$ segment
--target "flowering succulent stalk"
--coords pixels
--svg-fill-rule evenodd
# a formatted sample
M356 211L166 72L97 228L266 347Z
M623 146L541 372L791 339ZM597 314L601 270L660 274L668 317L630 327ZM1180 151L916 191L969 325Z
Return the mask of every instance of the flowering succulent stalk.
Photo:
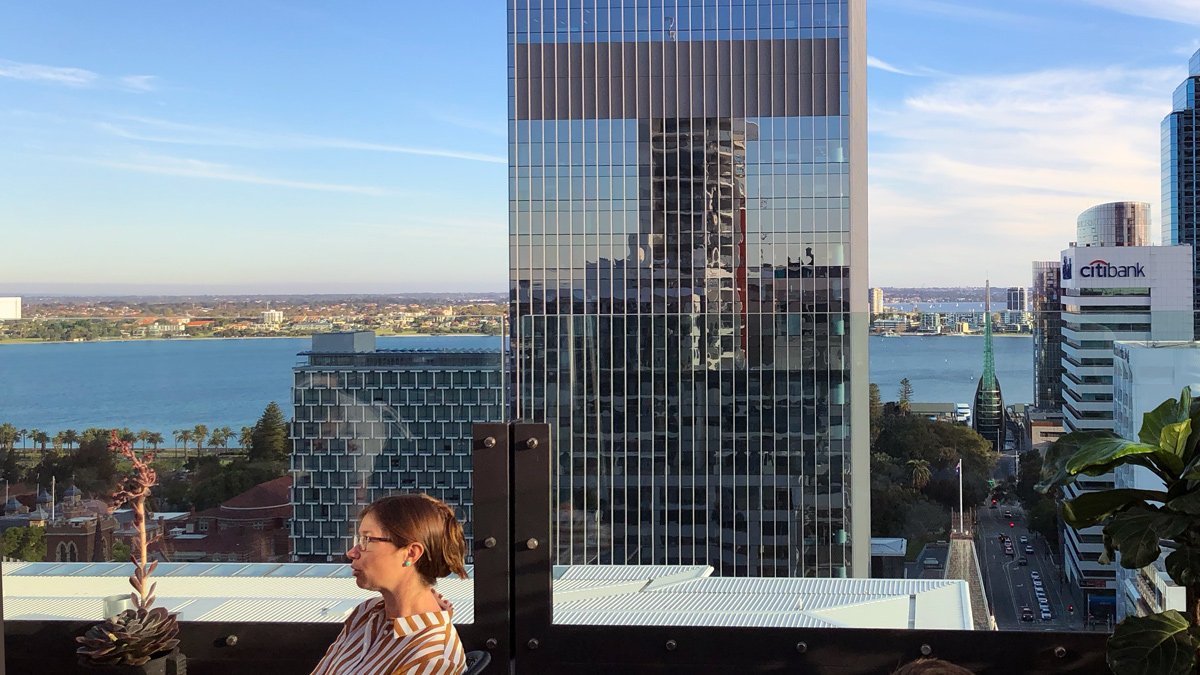
M148 581L157 564L157 560L147 565L148 549L145 515L145 501L157 479L156 471L150 467L157 453L151 452L139 455L135 453L130 442L122 441L114 430L108 446L110 451L118 452L131 462L132 467L113 495L110 503L114 509L128 503L132 506L138 545L130 557L135 567L129 581L134 590L130 596L134 607L91 627L84 636L76 638L81 645L76 653L96 664L118 664L143 665L155 655L174 649L180 641L175 638L179 629L177 620L163 608L151 609L156 585Z

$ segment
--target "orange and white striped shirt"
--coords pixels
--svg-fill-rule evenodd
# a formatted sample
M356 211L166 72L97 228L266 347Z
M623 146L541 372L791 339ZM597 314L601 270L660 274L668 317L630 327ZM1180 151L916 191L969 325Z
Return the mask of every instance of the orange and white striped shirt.
M458 675L464 672L466 665L465 653L457 632L451 623L452 611L431 612L389 620L386 616L382 597L364 602L356 607L347 619L341 632L313 671L311 675Z

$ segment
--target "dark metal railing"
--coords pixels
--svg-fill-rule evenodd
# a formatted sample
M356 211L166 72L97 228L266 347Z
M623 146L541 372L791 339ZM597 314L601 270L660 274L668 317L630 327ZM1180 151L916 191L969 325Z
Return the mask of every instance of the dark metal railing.
M474 623L458 627L467 650L488 650L493 658L484 673L624 673L888 673L901 664L926 654L947 659L978 673L1104 673L1105 634L1080 633L802 628L732 628L641 626L578 626L554 624L552 603L551 492L552 453L547 425L517 422L510 424L477 424L474 431L475 518ZM340 624L204 623L183 622L181 636L189 675L247 675L308 673L340 630ZM88 622L14 621L3 623L8 673L50 673L73 671L75 638L87 628Z

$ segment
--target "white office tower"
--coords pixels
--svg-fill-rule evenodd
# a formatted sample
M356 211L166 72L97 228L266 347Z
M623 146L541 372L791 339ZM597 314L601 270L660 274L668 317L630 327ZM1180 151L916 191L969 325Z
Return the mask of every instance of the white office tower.
M1191 247L1185 246L1112 246L1070 247L1061 253L1062 353L1063 377L1062 381L1064 426L1067 431L1095 429L1114 430L1113 380L1114 376L1114 341L1192 340ZM1116 573L1114 566L1098 563L1103 550L1101 526L1078 531L1064 525L1061 530L1065 574L1084 594L1086 612L1100 617L1115 614ZM1063 489L1063 497L1070 500L1083 492L1113 488L1115 479L1112 474L1083 478Z
M21 297L0 297L0 320L18 320L22 318L22 301Z
M1116 342L1114 349L1114 431L1125 438L1137 441L1144 415L1158 407L1164 401L1177 398L1185 387L1191 388L1193 396L1200 395L1200 342L1188 341L1158 342ZM1116 564L1116 608L1118 621L1130 615L1141 616L1171 609L1185 610L1185 589L1174 584L1165 570L1164 555L1154 564L1138 570L1129 570ZM1115 471L1115 484L1119 488L1163 490L1163 482L1145 467L1124 466Z

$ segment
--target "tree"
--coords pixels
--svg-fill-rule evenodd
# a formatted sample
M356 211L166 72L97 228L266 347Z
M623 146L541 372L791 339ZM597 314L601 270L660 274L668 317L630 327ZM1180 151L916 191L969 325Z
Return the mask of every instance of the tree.
M913 394L913 388L909 378L903 378L900 382L898 393L898 407L901 413L906 414L911 413L911 401Z
M1145 415L1137 440L1128 440L1109 431L1076 431L1058 438L1047 453L1038 490L1046 494L1070 484L1080 476L1105 475L1122 466L1141 466L1161 482L1158 489L1114 488L1083 493L1062 503L1062 520L1077 530L1102 524L1104 551L1100 562L1110 563L1114 560L1127 569L1138 570L1161 559L1164 543L1171 551L1163 562L1170 578L1185 590L1185 613L1169 610L1146 616L1129 616L1118 624L1107 644L1107 664L1114 673L1195 673L1200 642L1200 528L1197 524L1200 506L1200 401L1193 401L1189 387L1184 387L1178 400L1167 400Z
M250 461L286 461L290 453L287 424L282 412L277 403L271 401L265 409L262 415L253 428L249 456Z
M72 429L67 429L62 432L63 438L63 443L68 451L69 452L72 450L74 445L79 442L80 438L78 432Z
M32 562L39 562L44 561L46 552L45 535L45 527L12 527L4 532L2 540L3 555L10 558Z
M162 434L158 432L149 432L146 441L153 446L154 450L157 452L160 444L165 441Z
M33 432L33 439L35 443L40 445L41 454L45 454L46 450L46 445L51 441L49 436L45 431L35 429Z
M0 469L0 475L6 481L13 483L18 482L21 478L20 468L17 459L17 453L15 449L10 448L2 451L3 456L2 469Z
M142 448L145 449L148 443L150 433L147 429L142 429L137 432L136 436L136 440L142 444Z
M927 460L915 459L913 460L908 460L906 464L912 473L912 486L917 489L920 490L926 487L930 481L932 474L929 467L929 463Z
M10 423L6 422L0 425L0 450L5 451L11 451L18 439L18 431L16 427Z
M197 454L199 455L200 450L205 446L209 433L209 429L207 425L201 424L197 424L192 428L193 438L196 444Z
M238 435L238 439L239 447L244 451L248 451L251 445L253 432L253 428L244 426L241 429Z
M111 560L114 562L125 562L131 560L132 550L130 546L123 541L118 539L113 542L111 550Z
M229 426L222 426L219 430L221 433L221 441L220 445L223 450L228 448L229 441L233 438L234 432Z

